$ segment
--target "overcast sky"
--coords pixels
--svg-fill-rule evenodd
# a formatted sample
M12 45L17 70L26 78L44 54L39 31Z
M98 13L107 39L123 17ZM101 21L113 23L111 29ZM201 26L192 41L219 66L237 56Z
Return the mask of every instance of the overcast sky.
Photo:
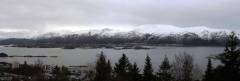
M105 26L106 25L113 28L116 26L120 26L124 29L131 27L138 27L144 25L153 25L151 24L160 25L170 25L178 27L188 27L203 26L211 28L224 29L240 29L240 0L0 0L0 31L8 32L13 31L38 30L40 31L44 30L57 29L86 29L100 25Z

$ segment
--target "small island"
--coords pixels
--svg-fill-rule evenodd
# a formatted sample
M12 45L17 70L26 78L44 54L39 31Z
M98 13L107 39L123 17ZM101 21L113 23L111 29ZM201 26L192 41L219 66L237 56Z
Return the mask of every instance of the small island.
M2 52L1 54L0 52L0 57L8 57L8 55L7 54Z

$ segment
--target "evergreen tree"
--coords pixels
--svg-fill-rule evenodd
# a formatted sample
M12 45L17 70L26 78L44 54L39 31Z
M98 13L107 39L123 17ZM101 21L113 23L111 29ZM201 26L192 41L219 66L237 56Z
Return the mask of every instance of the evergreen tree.
M111 67L110 62L109 60L107 63L106 58L103 53L102 51L96 63L96 69L95 67L96 73L94 80L95 81L110 81L111 76L112 78L111 73L111 69L110 71Z
M144 76L143 79L145 81L153 81L154 79L153 70L151 60L151 58L147 55L146 59L144 60L146 60L143 72L144 72L143 75Z
M223 66L220 66L216 69L218 69L217 74L220 74L221 80L218 79L220 81L239 81L240 77L240 49L236 46L238 46L238 38L234 32L232 32L231 35L228 36L227 42L226 44L224 53L220 54L217 57L216 55L216 59L220 60L222 62ZM215 78L217 79L217 77Z
M129 74L130 78L129 81L140 81L141 80L141 76L139 72L140 72L140 71L136 63L134 63L130 69Z
M129 67L130 65L129 61L126 55L124 54L121 55L123 56L119 59L118 63L115 64L114 73L115 71L115 77L116 75L115 79L121 81L126 81L128 78Z
M106 68L106 76L110 76L106 79L108 80L112 80L112 68L110 60L108 60Z
M164 60L160 66L159 72L157 73L158 77L158 81L172 81L173 79L172 75L170 69L171 71L171 66L167 57L165 56Z
M61 69L61 76L62 74L61 78L62 76L62 81L69 81L69 78L70 72L68 68L64 66L62 66Z
M52 72L53 78L52 77L51 81L68 81L69 80L69 76L68 76L70 72L69 72L67 68L63 66L61 67L55 66Z
M206 73L205 71L204 81L213 81L213 78L212 80L213 76L212 71L212 67L211 58L208 58L208 63Z
M22 66L18 67L18 69L20 73L21 74L27 76L32 76L34 74L33 67L30 66L30 64L29 66L25 60L24 63Z

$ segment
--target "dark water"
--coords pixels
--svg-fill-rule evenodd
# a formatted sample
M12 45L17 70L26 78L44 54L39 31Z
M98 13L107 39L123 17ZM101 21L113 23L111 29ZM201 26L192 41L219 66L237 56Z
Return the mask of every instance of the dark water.
M14 63L24 63L22 62L26 61L29 63L33 63L39 60L43 61L44 64L59 65L84 65L93 64L96 60L97 54L98 54L102 51L104 52L108 59L110 59L112 63L115 63L121 56L124 52L128 57L131 62L135 62L140 66L138 67L143 67L145 60L146 54L147 54L151 57L153 66L156 70L157 69L166 54L172 62L173 58L174 60L174 55L185 53L191 54L194 58L194 62L204 69L207 63L207 56L217 54L223 52L223 47L156 47L156 49L144 50L138 50L130 49L124 50L104 49L75 49L71 50L56 48L28 48L8 47L0 47L0 52L4 52L8 54L9 55L16 55L20 56L27 55L33 55L40 56L38 55L51 56L59 56L56 58L47 57L45 58L26 58L22 57L6 58L0 58L0 61L4 61Z

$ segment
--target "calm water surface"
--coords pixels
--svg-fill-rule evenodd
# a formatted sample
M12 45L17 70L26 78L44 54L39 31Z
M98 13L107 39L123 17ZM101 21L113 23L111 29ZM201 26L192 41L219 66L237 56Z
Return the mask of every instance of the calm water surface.
M174 60L174 55L185 53L191 54L194 58L194 62L204 69L207 63L207 56L217 54L223 52L224 47L157 47L156 49L144 50L138 50L130 49L124 50L104 49L75 49L71 50L58 48L29 48L9 47L0 47L0 52L4 52L8 54L9 55L16 55L20 56L27 55L35 55L54 56L58 56L57 58L53 58L49 57L45 58L26 58L22 57L6 58L0 58L0 61L4 61L14 63L18 62L19 63L24 63L22 62L26 61L29 63L33 63L40 59L41 60L42 60L44 64L57 65L64 65L68 66L73 65L79 65L94 64L98 55L102 50L109 60L113 63L117 62L123 53L125 53L128 57L131 62L136 62L141 69L144 65L146 54L147 54L151 57L153 66L156 70L166 54L172 62L173 58Z

